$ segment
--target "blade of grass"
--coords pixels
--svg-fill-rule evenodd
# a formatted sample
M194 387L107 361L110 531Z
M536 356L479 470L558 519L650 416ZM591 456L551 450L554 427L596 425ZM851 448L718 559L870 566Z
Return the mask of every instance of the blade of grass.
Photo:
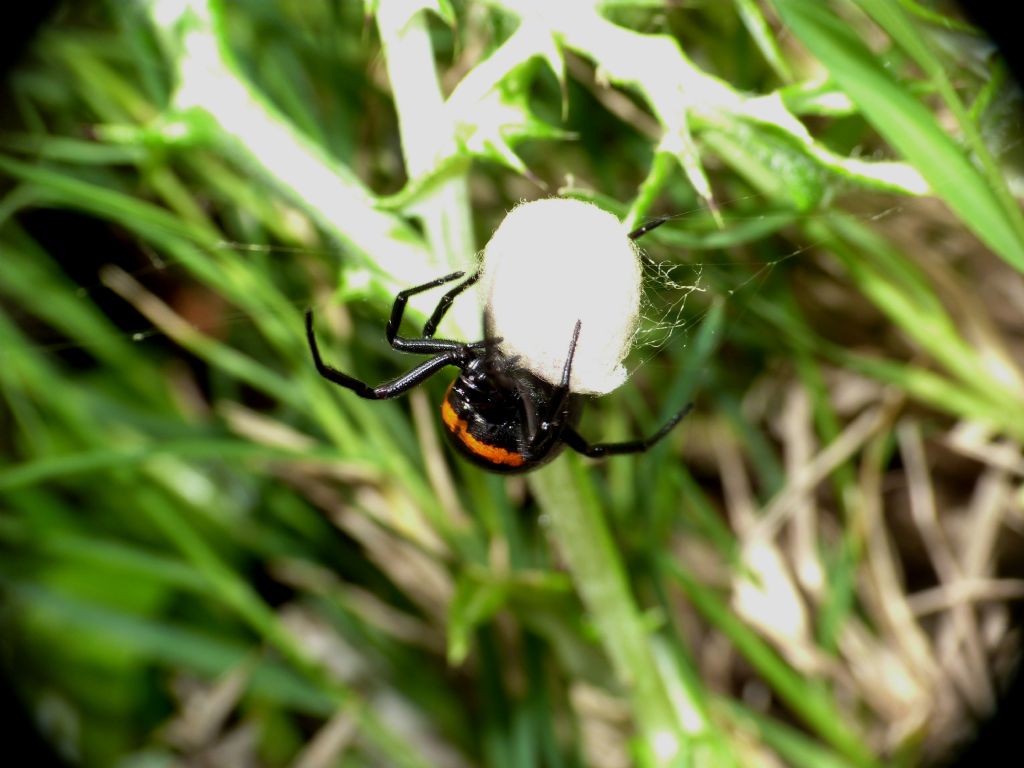
M1024 218L1019 204L1009 189L1006 178L982 137L976 123L972 118L968 109L961 101L947 71L947 67L933 51L929 41L899 4L886 0L856 0L859 5L908 53L927 75L940 94L946 106L955 117L968 147L980 166L985 180L998 200L1000 212L1015 232L1018 245L1024 241ZM951 24L942 16L931 21L947 26Z
M785 83L792 80L792 73L773 33L758 4L752 0L733 0L739 15L762 55L779 79Z
M978 171L963 151L941 126L931 112L897 80L878 57L863 44L850 26L826 4L815 0L775 0L775 4L785 22L808 48L828 69L830 74L857 105L865 117L892 146L921 172L932 188L979 238L1016 269L1024 272L1024 229L1019 210L1009 210L995 189L1005 183Z
M575 584L594 623L618 679L628 690L646 754L660 766L675 765L688 748L689 734L684 731L670 705L661 675L654 658L649 638L630 590L623 564L604 518L590 480L581 461L571 454L530 476L530 484L551 524L553 535L566 559Z
M781 659L757 634L738 619L724 601L699 582L684 568L673 560L663 559L662 566L683 590L696 609L710 622L728 637L737 649L786 705L804 722L854 764L860 766L878 766L877 762L861 737L846 725L846 716L839 710L820 684L805 679Z
M211 638L207 635L165 622L154 621L115 611L31 584L15 583L8 585L9 594L26 605L30 610L43 612L74 633L83 632L102 637L114 647L142 658L165 664L179 665L210 676L219 675L253 658L253 648L240 643ZM254 668L250 683L255 694L310 715L328 716L336 712L339 703L335 697L312 685L283 665L260 661Z
M224 9L215 2L197 2L184 6L148 6L147 11L169 59L175 64L177 79L173 102L185 124L167 128L205 138L244 164L259 171L266 180L308 210L327 232L363 256L367 263L386 275L394 286L435 278L430 255L415 232L399 218L375 209L372 196L349 168L332 160L322 148L302 135L241 73L228 46Z
M730 700L724 700L723 704L727 709L730 717L736 720L741 727L752 728L757 732L760 738L785 760L785 764L794 768L849 768L858 764L834 752L826 749L814 742L798 731L780 722Z

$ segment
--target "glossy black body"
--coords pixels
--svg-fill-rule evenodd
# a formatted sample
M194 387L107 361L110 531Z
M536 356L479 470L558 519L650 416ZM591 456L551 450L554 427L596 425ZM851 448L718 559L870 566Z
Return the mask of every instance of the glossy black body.
M493 471L509 474L525 472L548 463L565 448L563 435L578 424L584 402L581 396L568 393L509 363L507 358L495 349L469 363L452 383L446 394L446 403L462 428L454 430L445 413L446 436L455 450L472 463ZM521 464L511 464L505 454L521 457Z

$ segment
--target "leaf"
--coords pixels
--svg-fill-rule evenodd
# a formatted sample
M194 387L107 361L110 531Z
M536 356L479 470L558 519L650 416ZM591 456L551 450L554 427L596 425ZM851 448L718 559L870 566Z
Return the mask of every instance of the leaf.
M503 584L490 580L485 581L464 573L459 579L449 610L448 633L448 661L454 666L460 665L468 655L472 636L476 629L495 615L504 604L507 596L506 590Z
M943 129L933 114L896 79L875 54L864 45L847 22L818 0L776 0L776 5L784 21L829 71L832 77L858 106L864 116L894 148L918 169L933 189L977 236L1016 269L1024 271L1024 238L985 177L971 162L964 151Z
M512 149L515 144L526 139L566 139L573 135L536 118L530 107L530 89L538 70L538 59L546 63L564 85L564 66L559 50L546 30L526 24L460 82L446 102L457 140L462 149L476 156L500 163L520 173L528 174L526 167Z

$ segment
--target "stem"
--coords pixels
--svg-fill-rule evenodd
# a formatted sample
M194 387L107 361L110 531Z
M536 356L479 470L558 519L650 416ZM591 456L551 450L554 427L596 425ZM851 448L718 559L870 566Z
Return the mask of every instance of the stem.
M386 274L395 285L427 278L429 255L415 232L397 217L374 208L374 196L348 168L335 162L321 147L308 139L242 76L228 48L220 4L211 0L192 0L188 3L147 3L154 28L178 74L172 104L182 112L179 122L164 128L169 133L176 129L202 136L210 132L219 145L246 167L251 168L313 215L318 224L347 247L362 253L368 262Z
M646 751L658 766L676 765L685 752L687 735L675 715L659 671L650 641L628 584L624 568L582 462L571 454L530 477L530 485L549 519L553 536L560 548L589 615L593 621L619 681L627 689ZM694 705L690 711L700 711Z
M458 154L454 130L438 80L425 11L416 9L410 16L410 4L401 0L380 0L376 18L398 121L403 153L408 179L421 179L437 171L443 161ZM476 250L471 222L465 163L458 171L446 173L425 188L410 206L410 211L421 220L431 254L428 261L436 276L457 269L472 271L476 266L473 256ZM467 336L479 337L482 327L479 307L474 301L460 301L451 311L457 325Z

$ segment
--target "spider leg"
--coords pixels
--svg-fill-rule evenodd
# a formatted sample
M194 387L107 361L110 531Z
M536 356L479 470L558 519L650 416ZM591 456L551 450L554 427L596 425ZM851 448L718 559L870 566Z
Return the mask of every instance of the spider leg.
M463 282L451 289L443 295L434 311L424 326L423 333L423 338L432 338L437 327L449 309L455 298L479 280L482 272L478 271Z
M527 449L532 449L539 443L538 436L541 432L542 424L539 420L534 398L528 391L520 390L520 394L522 402L522 413L525 426L524 435L524 442Z
M671 218L664 215L664 217L659 217L645 223L632 231L628 235L629 238L634 241L665 223Z
M564 401L568 394L570 382L571 368L581 328L581 321L577 319L567 355L566 361L563 367L562 377L558 387L559 395L560 400Z
M307 339L318 373L333 383L353 391L360 397L373 400L393 398L420 384L442 368L450 365L462 367L471 355L469 351L493 343L491 339L471 344L458 344L425 361L405 374L378 386L374 387L323 362L313 329L313 311L306 311L305 318Z
M571 448L579 453L592 458L599 458L607 456L645 452L660 440L667 435L692 408L692 404L688 404L670 419L653 435L643 439L612 443L589 443L571 427L566 427L562 435L562 440Z
M527 443L530 449L537 449L545 440L552 438L552 432L556 425L560 425L564 423L561 417L567 406L570 395L569 387L572 364L581 328L581 321L577 320L559 384L555 388L544 419L538 422L535 414L536 410L528 393L522 393L527 431Z
M441 354L463 348L463 343L447 340L437 340L430 338L431 334L424 334L425 338L415 339L397 336L407 302L410 296L414 295L462 277L465 273L460 271L399 292L395 299L385 333L388 342L396 350L420 354ZM460 290L461 286L454 290Z

